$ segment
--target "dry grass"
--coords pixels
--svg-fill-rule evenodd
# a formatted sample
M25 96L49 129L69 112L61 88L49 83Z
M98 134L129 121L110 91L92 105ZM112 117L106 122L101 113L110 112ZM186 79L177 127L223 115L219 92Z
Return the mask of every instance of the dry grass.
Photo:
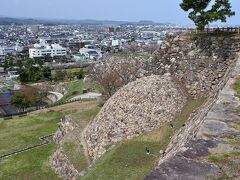
M98 104L98 102L96 101L87 101L85 102L77 101L75 102L66 104L58 106L56 106L49 108L38 110L39 111L30 112L29 115L33 115L45 112L60 112L69 111L73 111L77 109L78 111L78 109L85 110L93 108L97 106Z

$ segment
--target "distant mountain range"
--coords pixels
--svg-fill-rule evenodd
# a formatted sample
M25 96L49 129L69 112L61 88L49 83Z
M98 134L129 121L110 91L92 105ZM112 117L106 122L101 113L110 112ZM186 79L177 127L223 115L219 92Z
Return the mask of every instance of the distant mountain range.
M160 24L171 24L169 23L156 23L152 21L141 21L137 22L123 21L103 20L80 20L54 20L29 18L17 18L0 16L0 25L9 25L13 24L18 25L34 25L39 24L50 25L69 24L91 25L112 25L131 24L143 25Z

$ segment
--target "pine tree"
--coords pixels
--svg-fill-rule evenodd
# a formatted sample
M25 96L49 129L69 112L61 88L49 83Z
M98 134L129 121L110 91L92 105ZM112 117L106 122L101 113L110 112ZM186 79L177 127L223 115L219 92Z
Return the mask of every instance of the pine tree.
M185 11L190 11L188 17L194 22L197 27L198 30L204 30L204 29L209 23L220 20L220 21L225 22L226 22L227 18L232 16L236 14L230 9L232 8L230 3L229 0L215 0L215 3L209 8L210 5L212 0L183 0L183 1L180 5L181 8Z

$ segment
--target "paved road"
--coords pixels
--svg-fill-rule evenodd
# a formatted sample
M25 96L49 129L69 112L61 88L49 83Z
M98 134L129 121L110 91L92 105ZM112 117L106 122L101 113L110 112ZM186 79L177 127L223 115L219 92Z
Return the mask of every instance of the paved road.
M55 95L56 99L56 101L58 101L63 98L63 94L62 94L58 92L49 91L49 93Z
M70 101L74 101L84 99L97 99L103 95L100 93L90 92L88 93L87 93L73 97L74 98L70 99Z

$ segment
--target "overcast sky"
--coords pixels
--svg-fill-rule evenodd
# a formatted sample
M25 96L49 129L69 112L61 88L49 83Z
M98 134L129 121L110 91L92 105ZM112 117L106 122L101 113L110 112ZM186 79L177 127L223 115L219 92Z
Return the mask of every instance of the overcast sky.
M156 22L168 22L180 24L191 24L191 22L187 17L187 13L182 11L179 6L179 3L183 0L0 0L0 16L23 17L57 19L85 19L108 20L122 20L131 21L148 20L152 20ZM228 24L240 24L240 0L231 0L233 8L236 12L236 16L228 19Z

